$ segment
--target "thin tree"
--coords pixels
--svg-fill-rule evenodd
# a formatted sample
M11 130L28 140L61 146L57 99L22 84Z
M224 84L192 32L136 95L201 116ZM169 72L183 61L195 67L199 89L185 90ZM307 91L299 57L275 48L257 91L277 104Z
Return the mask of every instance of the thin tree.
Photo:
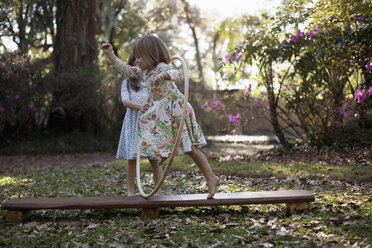
M203 70L201 60L200 50L199 47L199 43L196 31L196 27L198 23L199 21L200 23L199 11L195 8L191 8L189 3L185 0L180 0L182 1L184 5L184 9L186 17L186 21L192 33L195 48L196 52L195 56L197 64L197 66L199 74L199 78L203 83L204 81Z

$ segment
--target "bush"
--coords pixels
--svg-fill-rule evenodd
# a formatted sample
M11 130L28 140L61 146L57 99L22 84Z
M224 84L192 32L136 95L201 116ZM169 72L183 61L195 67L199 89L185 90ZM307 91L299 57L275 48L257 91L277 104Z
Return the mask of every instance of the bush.
M0 133L8 135L22 135L29 134L35 130L39 130L47 125L49 116L49 110L48 106L51 99L51 83L52 78L50 74L50 64L45 60L37 60L31 61L30 58L21 56L15 53L0 54L0 78L1 82L0 89Z

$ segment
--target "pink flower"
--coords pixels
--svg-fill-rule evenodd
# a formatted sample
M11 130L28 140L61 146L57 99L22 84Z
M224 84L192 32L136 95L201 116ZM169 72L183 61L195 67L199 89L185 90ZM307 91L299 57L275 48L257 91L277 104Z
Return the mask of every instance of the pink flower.
M157 119L156 118L156 114L153 114L152 117L153 120Z
M364 23L365 18L363 16L359 16L361 17L358 17L358 22L362 23L363 21Z
M231 59L232 57L232 55L231 54L227 54L225 57L225 61L227 61Z
M368 70L372 70L372 62L368 62L366 65L366 67Z
M35 105L32 109L33 111L37 111L37 107Z
M295 42L299 40L300 39L304 39L305 35L305 33L300 30L299 29L296 35L292 35L290 38L291 43L292 42Z
M227 160L228 161L233 161L233 157L231 156L229 156Z
M229 121L234 123L236 126L240 125L240 121L237 119L241 117L240 113L236 113L238 114L235 116L231 114L229 116Z
M2 106L0 106L0 111L4 111L4 107Z
M144 140L141 144L142 146L146 146L147 144Z
M305 33L300 30L299 29L296 35L297 40L300 39L304 39L305 35Z
M354 93L354 99L355 99L359 102L357 103L361 103L365 100L366 96L366 93L365 95L366 90L364 89L361 91L359 90Z
M19 99L19 95L17 93L14 97L15 100L18 100Z
M215 100L217 101L212 102L212 107L214 107L218 109L220 109L222 105L222 102L219 100Z
M318 30L319 29L315 29L311 31L310 31L308 35L310 37L312 37L316 35Z
M249 94L252 90L251 88L252 86L253 85L249 84L248 91Z
M209 112L211 109L208 104L209 103L202 105L202 109L206 112Z
M339 112L342 116L343 115L346 113L344 108L340 108Z
M259 100L258 97L255 101L257 105L259 104Z
M235 122L236 121L236 117L234 115L230 114L229 116L229 120L232 122Z
M370 96L372 96L372 86L370 86L368 90L369 97Z

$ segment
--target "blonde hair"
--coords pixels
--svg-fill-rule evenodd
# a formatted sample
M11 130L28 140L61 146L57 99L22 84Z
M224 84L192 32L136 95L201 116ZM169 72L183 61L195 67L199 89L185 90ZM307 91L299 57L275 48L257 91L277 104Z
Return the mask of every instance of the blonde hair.
M137 41L133 48L133 54L137 57L138 57L142 58L152 65L155 66L161 62L168 64L172 61L170 54L167 48L164 43L161 39L157 37L152 35L148 35Z

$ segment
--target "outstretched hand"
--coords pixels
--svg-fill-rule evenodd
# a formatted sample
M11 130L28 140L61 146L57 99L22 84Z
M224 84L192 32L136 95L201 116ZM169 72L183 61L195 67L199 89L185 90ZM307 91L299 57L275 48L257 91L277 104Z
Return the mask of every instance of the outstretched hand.
M102 51L107 55L109 55L109 54L113 53L113 48L111 44L109 43L104 43L101 47Z
M117 58L114 53L113 50L113 46L109 43L104 43L101 47L101 48L103 52L109 59L112 63L113 64L115 64L115 61Z
M155 79L155 84L159 84L160 83L164 80L169 80L171 79L168 73L164 72L161 73L155 76L154 81Z

